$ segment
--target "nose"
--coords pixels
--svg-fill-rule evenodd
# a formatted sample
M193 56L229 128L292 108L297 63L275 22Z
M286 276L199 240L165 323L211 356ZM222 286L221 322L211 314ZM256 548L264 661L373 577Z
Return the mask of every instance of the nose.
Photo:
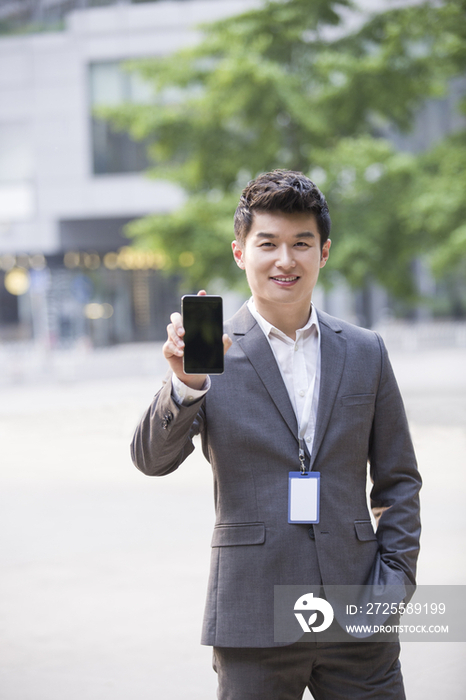
M285 245L278 247L278 253L276 261L276 266L286 270L294 267L296 263L295 262L293 253L293 249Z

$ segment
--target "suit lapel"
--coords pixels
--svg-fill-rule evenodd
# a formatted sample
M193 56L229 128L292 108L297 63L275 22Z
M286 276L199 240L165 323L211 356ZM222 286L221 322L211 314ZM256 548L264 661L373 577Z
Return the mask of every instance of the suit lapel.
M245 304L227 325L225 330L235 339L251 363L290 430L297 440L298 432L297 419L275 358L269 344L260 327L249 312ZM321 336L321 374L319 400L316 424L316 430L312 449L311 468L316 458L326 432L337 393L340 385L346 358L346 340L337 319L318 311Z
M311 469L316 458L326 432L337 393L340 385L346 358L346 340L342 333L337 320L322 312L318 312L321 335L321 373L318 409L316 423L316 428L312 450Z
M226 329L236 340L260 378L270 396L283 418L285 422L297 440L298 428L296 416L271 347L262 330L250 313L245 304L227 325L232 327Z

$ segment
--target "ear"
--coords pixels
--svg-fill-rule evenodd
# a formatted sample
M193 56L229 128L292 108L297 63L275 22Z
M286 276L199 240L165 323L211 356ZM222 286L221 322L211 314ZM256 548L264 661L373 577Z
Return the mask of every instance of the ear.
M239 244L235 239L232 243L232 249L234 258L239 268L244 270L245 268L243 251Z
M320 264L320 268L323 268L326 264L328 260L329 256L329 252L331 245L331 241L329 238L325 243L322 249L321 256Z

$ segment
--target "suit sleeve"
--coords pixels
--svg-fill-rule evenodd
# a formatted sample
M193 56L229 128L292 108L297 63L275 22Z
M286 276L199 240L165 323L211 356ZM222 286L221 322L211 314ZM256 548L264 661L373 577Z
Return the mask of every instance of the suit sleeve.
M155 476L161 476L172 472L194 451L193 438L203 430L204 422L204 397L188 406L179 405L172 397L171 388L171 378L166 378L162 389L158 392L136 428L131 445L131 454L132 460L136 467L146 475Z
M393 573L397 574L405 584L415 585L416 564L419 551L420 520L419 492L422 482L418 470L403 403L383 341L378 335L381 351L382 365L380 381L377 396L369 452L370 469L373 486L371 493L371 506L378 522L377 535L380 551L380 559L374 572L374 583L390 583Z

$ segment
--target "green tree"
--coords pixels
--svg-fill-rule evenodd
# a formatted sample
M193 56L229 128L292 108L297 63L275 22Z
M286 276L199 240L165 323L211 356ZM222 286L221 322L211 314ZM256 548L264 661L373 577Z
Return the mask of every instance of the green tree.
M141 61L129 65L154 87L154 103L99 110L117 129L128 130L134 138L150 140L151 176L175 181L186 190L185 205L171 214L146 217L130 224L127 231L139 245L163 250L172 270L184 264L189 286L196 287L219 277L232 282L239 279L227 247L232 237L232 216L240 190L255 174L281 166L309 173L329 198L333 227L332 267L356 287L371 278L377 280L394 294L406 298L414 293L410 269L414 255L430 252L435 269L440 272L466 255L464 216L464 186L465 134L453 135L427 154L399 154L386 138L389 127L407 131L424 99L444 96L448 80L466 72L466 1L458 0L441 4L432 1L362 17L358 30L346 30L341 15L358 11L349 0L272 0L249 12L203 27L203 39L197 46L163 58ZM439 186L446 196L434 197Z

